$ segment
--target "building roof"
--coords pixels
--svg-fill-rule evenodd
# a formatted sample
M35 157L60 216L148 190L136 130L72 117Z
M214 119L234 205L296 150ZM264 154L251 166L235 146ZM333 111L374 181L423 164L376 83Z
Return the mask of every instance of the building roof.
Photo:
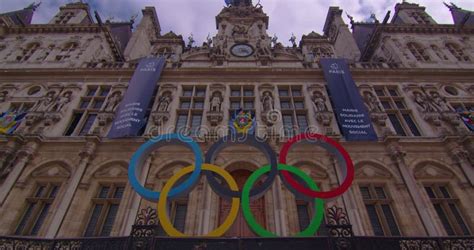
M34 12L39 6L41 4L37 4L33 3L21 10L14 11L0 14L0 17L9 17L11 20L15 25L27 25L31 24Z

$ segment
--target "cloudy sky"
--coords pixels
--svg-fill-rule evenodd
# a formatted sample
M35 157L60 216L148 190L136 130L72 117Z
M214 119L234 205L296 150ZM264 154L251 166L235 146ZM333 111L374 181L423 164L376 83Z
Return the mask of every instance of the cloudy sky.
M91 5L92 10L97 10L104 20L111 18L115 20L127 20L133 15L138 13L141 18L141 10L146 6L155 6L163 32L165 33L171 30L178 34L182 34L186 39L192 32L195 39L200 43L204 40L208 33L216 34L215 17L225 5L223 0L83 0ZM300 39L302 35L314 31L321 33L329 6L338 6L358 20L365 20L371 13L375 13L379 20L383 20L388 9L393 11L394 5L402 0L260 0L264 10L270 17L269 35L276 33L282 43L289 45L288 40L293 32ZM443 0L410 0L409 2L417 3L426 7L429 14L439 23L453 23L449 10L443 4ZM45 23L56 14L60 5L75 1L69 0L42 0L42 4L35 14L33 23ZM35 0L0 0L0 13L24 8ZM467 9L474 10L474 0L451 0L458 6ZM255 5L258 0L253 0Z

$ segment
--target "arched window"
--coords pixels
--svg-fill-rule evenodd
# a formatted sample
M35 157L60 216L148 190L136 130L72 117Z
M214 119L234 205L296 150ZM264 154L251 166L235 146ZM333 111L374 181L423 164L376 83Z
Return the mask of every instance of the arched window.
M458 61L470 62L470 60L469 56L466 55L461 47L456 44L452 43L448 43L447 42L446 47L454 57L456 57Z
M19 62L23 62L28 60L38 49L40 46L40 44L36 42L35 42L27 45L25 49L24 48L21 55L17 57L17 61Z
M424 62L430 61L430 58L425 49L420 45L416 43L411 42L407 44L407 46L408 48L417 61Z

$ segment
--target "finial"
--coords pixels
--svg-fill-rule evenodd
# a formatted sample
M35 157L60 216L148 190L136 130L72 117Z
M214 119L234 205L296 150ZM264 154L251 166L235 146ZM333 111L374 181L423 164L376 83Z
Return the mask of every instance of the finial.
M41 4L41 2L40 2L37 4L35 2L31 3L29 6L28 5L26 9L31 8L34 12Z
M354 24L354 20L353 16L349 15L346 11L346 14L349 19L351 24Z
M130 19L130 22L133 23L134 23L137 17L138 17L138 13L137 13L133 15L132 15Z

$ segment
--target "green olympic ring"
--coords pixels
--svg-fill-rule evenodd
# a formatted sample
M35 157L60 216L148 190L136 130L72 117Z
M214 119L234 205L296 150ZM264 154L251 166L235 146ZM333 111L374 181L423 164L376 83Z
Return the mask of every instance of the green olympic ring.
M255 171L248 179L244 185L242 192L241 205L244 217L248 224L251 229L258 235L262 237L278 237L277 235L267 230L260 225L255 219L250 209L250 191L252 187L259 178L262 175L270 171L270 167L271 166L267 165ZM309 237L313 236L319 228L323 218L324 201L316 197L314 201L315 214L312 219L310 223L306 229L300 232L295 235L297 237ZM285 170L297 175L299 177L309 186L309 188L315 191L319 191L319 189L312 179L305 173L301 170L295 167L288 165L282 164L278 164L278 170Z

